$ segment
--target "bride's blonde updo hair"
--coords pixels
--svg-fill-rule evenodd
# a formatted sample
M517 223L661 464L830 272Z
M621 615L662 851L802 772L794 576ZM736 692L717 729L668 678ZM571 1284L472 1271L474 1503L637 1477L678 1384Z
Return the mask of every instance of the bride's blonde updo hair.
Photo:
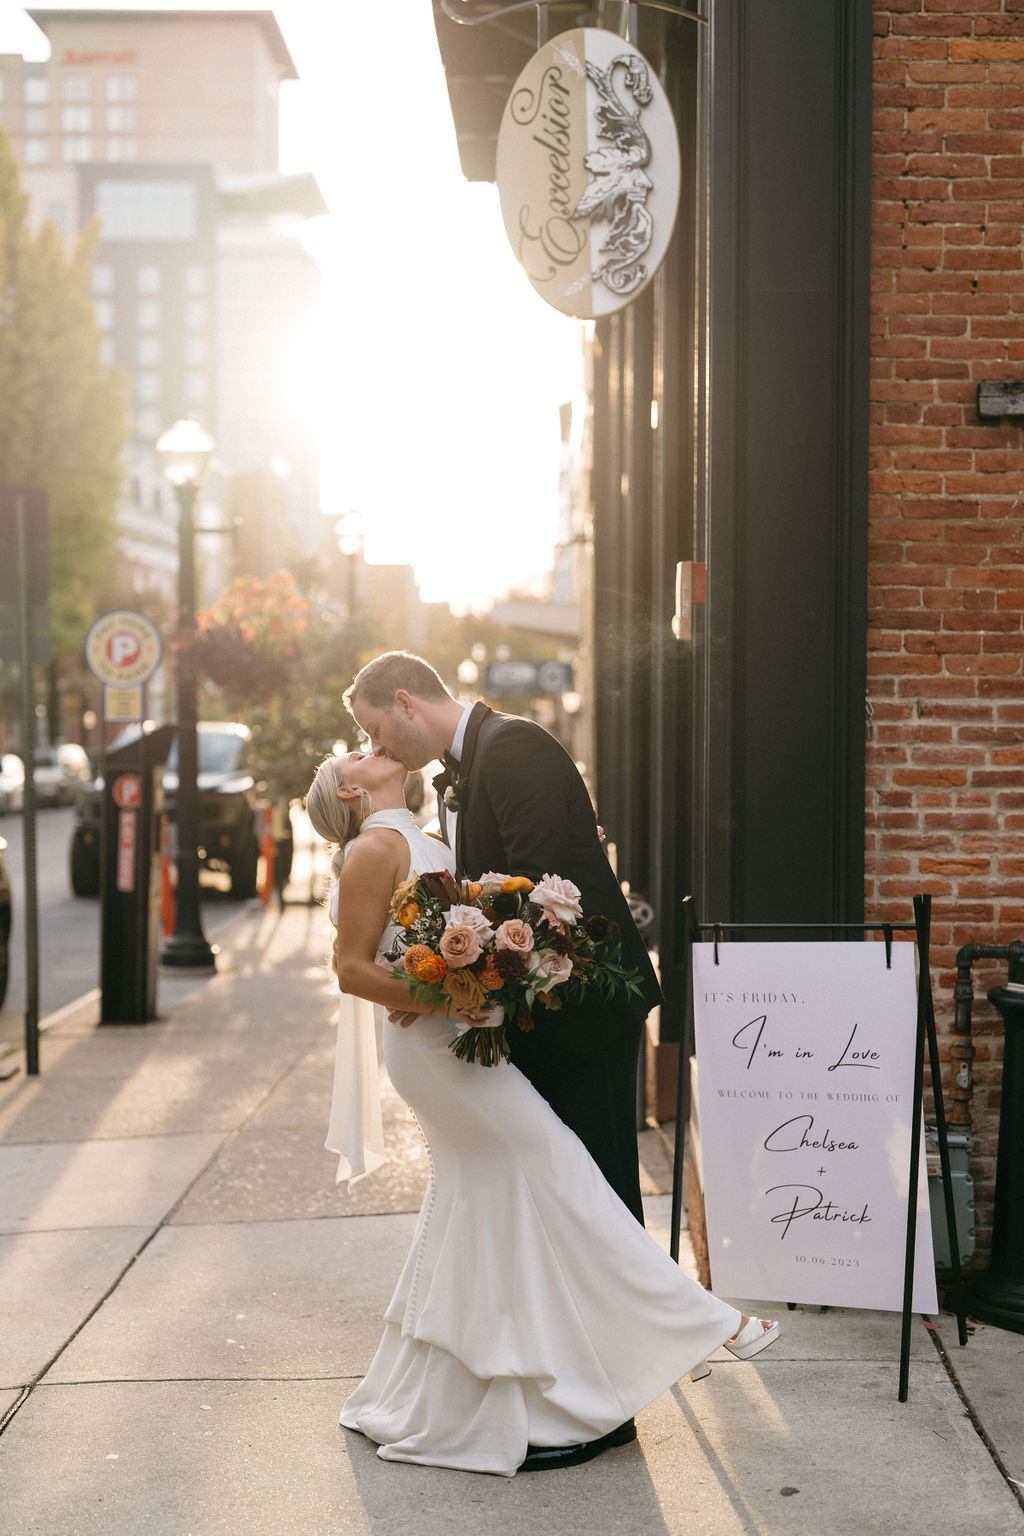
M346 846L358 833L365 810L372 810L372 803L365 791L361 791L358 801L339 798L338 788L350 788L345 779L340 758L332 756L325 759L318 768L305 799L306 812L315 831L330 844L336 845L331 859L331 878L337 879L344 861Z

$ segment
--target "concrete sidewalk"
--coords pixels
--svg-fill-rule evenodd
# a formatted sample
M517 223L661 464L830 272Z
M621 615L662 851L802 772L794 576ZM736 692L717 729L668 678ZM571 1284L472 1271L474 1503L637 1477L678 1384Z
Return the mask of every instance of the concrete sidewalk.
M583 1467L507 1480L383 1463L364 1439L337 1427L339 1405L369 1364L426 1183L426 1160L414 1122L393 1094L385 1104L393 1160L351 1197L337 1193L334 1158L323 1150L334 1047L334 986L325 968L326 922L317 908L247 910L226 935L214 979L161 978L162 1020L144 1027L97 1027L95 998L67 1012L43 1037L41 1077L0 1084L0 1415L0 1532L14 1536L249 1536L429 1536L475 1530L498 1536L542 1530L584 1536L764 1533L816 1536L930 1532L952 1523L993 1536L1024 1531L1024 1512L1012 1479L1024 1479L1021 1391L1024 1337L979 1326L966 1349L957 1348L954 1320L939 1321L959 1389L924 1323L915 1326L909 1403L897 1403L899 1317L862 1311L785 1312L782 1340L754 1365L724 1355L706 1381L676 1385L639 1417L639 1441ZM651 1130L641 1136L650 1227L668 1245L670 1170L662 1136Z

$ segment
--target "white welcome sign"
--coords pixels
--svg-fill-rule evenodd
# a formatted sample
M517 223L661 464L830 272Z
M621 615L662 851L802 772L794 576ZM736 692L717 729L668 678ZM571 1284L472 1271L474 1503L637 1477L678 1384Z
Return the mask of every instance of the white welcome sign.
M902 1311L903 1307L917 1012L913 944L894 943L889 970L883 943L727 943L694 945L693 975L701 1150L712 1288L727 1296ZM926 1313L938 1310L922 1135L912 1308Z

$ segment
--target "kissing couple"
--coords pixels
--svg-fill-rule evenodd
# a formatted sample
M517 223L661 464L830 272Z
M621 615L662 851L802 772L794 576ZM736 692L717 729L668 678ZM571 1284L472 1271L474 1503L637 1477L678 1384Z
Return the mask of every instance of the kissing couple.
M636 1124L636 1076L646 1014L661 998L655 973L603 847L589 793L573 760L537 723L456 701L429 663L406 652L388 652L361 669L344 700L373 751L328 758L318 770L305 801L313 828L335 847L330 912L336 928L336 967L342 997L329 1148L343 1152L341 1177L360 1177L384 1158L373 1094L377 1061L368 1002L379 1010L387 1074L421 1125L430 1158L430 1180L411 1249L385 1316L385 1333L367 1375L342 1408L341 1424L374 1440L381 1458L509 1476L577 1464L636 1439L634 1415L681 1377L707 1375L706 1356L721 1345L746 1360L775 1340L779 1325L743 1315L690 1280L643 1229ZM451 1053L452 1039L473 1017L414 1003L409 982L382 961L397 932L388 917L393 893L409 877L444 870L475 880L498 871L538 882L555 872L576 887L584 916L601 915L619 925L623 962L640 974L636 994L535 1011L534 1028L508 1028L511 1059L488 1069ZM423 832L404 804L405 775L437 759L446 766L434 781L443 843Z

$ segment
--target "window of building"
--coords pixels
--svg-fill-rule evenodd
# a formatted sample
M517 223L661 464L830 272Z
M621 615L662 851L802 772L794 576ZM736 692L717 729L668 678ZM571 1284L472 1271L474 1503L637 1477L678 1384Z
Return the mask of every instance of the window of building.
M143 335L138 338L137 349L137 358L140 366L154 366L159 364L161 360L161 342L159 336Z
M131 106L108 106L106 112L106 123L108 132L115 133L134 131L136 125L135 120L135 109Z
M192 181L152 180L99 180L96 185L95 208L103 227L104 238L111 240L193 240L197 233L197 189Z
M62 127L65 133L83 133L90 132L93 126L92 115L92 108L88 106L67 106L62 109Z
M92 138L84 137L64 137L62 148L62 156L65 163L76 163L92 161Z
M96 317L99 324L103 329L108 330L112 328L114 323L114 304L110 299L102 298L97 298L94 302Z
M107 140L106 153L107 162L133 162L138 159L137 142L134 138L111 138Z
M115 271L112 263L98 262L93 266L92 277L92 290L95 295L108 294L114 292L115 280Z
M207 357L206 339L202 336L188 336L185 340L185 360L187 365L191 367L199 367L205 365Z
M205 374L196 372L187 372L185 378L185 390L186 400L191 404L204 402L207 395L207 379Z
M115 360L114 341L112 335L106 334L101 337L100 344L100 359L102 364L108 367L112 366Z
M137 88L137 81L135 76L109 76L106 81L106 98L108 102L129 102L136 100Z
M49 113L45 107L29 107L24 111L24 130L29 133L46 133L49 129Z
M161 269L157 264L147 264L139 265L137 272L137 287L140 294L155 294L160 292L161 286Z
M45 75L26 75L23 84L23 96L25 104L46 104L49 100L49 82Z
M84 102L91 100L91 81L88 76L74 75L64 75L62 82L62 96L65 101Z
M164 424L160 410L151 406L145 406L137 412L137 429L140 436L156 439L161 434Z
M155 372L140 372L137 376L137 383L138 401L151 403L160 400L160 374Z
M185 270L185 284L186 292L193 294L204 294L207 290L208 273L205 266L189 264Z
M205 301L199 300L188 300L184 307L186 328L197 330L205 328L207 321L207 309Z
M139 301L137 313L137 322L140 330L154 330L159 328L161 320L161 306L159 300L149 299Z
M30 165L39 165L47 163L49 159L49 141L45 139L31 138L25 140L23 149L25 164Z

